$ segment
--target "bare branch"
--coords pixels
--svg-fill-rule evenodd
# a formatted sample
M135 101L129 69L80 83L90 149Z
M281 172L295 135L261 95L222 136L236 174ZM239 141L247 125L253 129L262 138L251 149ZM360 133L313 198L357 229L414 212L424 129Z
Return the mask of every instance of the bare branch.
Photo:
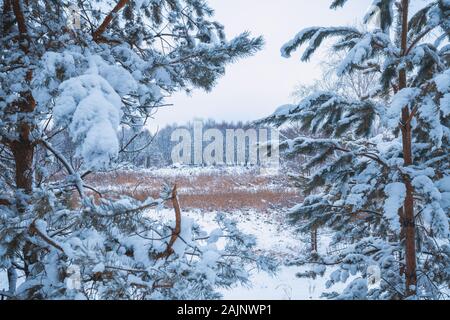
M168 258L174 252L173 247L181 232L181 211L178 200L177 195L177 186L175 185L172 192L172 202L175 212L175 227L172 232L172 235L165 251L157 256L157 259Z

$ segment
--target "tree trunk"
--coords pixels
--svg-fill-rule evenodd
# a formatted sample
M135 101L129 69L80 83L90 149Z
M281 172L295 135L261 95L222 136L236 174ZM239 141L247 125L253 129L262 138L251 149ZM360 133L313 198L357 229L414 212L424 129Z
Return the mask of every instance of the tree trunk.
M35 144L30 138L30 134L32 127L26 121L18 124L17 128L18 138L10 143L10 147L14 157L15 166L16 198L17 208L18 212L24 212L29 204L29 199L26 198L32 194L33 186L33 164L35 148ZM34 251L35 245L28 241L27 241L23 249L23 254L25 275L29 276L29 266L33 265L37 260L37 257ZM22 112L30 112L34 110L35 104L33 97L29 94L25 94L24 97L18 105L19 110Z
M404 239L405 255L405 266L404 270L406 286L406 297L416 295L417 276L416 269L416 233L415 226L414 203L413 194L414 190L409 177L405 176L404 181L406 188L406 196L403 207L401 219L402 225L402 234ZM411 115L408 105L402 109L402 119L401 128L403 149L404 167L413 165L412 146L412 140ZM401 40L402 54L405 55L407 51L409 0L402 0L401 4L402 12L402 36ZM407 87L407 78L406 69L399 70L399 91Z
M14 158L15 166L15 177L16 187L17 209L19 213L23 213L30 204L30 200L27 196L32 196L34 178L33 175L33 165L35 149L35 143L31 137L31 133L34 128L33 118L30 114L34 112L35 108L35 101L31 91L27 90L20 93L18 100L14 104L17 110L18 119L16 129L16 138L8 143ZM30 56L30 42L24 11L22 6L28 4L17 0L6 1L4 9L13 14L19 33L18 39L20 48L24 56ZM30 241L26 241L23 250L23 255L25 275L28 276L29 272L29 266L33 265L37 260L37 255L35 250L35 245ZM33 76L33 71L30 67L26 73L24 80L27 84L31 83ZM9 281L13 281L13 270L10 270L12 276Z
M16 187L25 193L29 195L32 191L33 179L33 168L34 146L32 142L27 138L21 135L20 136L19 140L13 141L11 144L11 150L14 156L15 166L15 175Z
M317 228L314 227L311 231L311 249L312 253L317 253L318 251L318 241L317 232L318 234Z

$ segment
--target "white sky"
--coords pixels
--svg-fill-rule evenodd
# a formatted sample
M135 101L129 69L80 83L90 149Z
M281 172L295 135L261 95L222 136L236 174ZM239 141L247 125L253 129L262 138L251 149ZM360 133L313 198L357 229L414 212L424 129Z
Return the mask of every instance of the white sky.
M372 0L350 0L343 9L329 10L330 0L208 0L216 12L215 19L225 25L225 30L229 39L244 31L249 31L254 35L262 35L266 43L265 47L253 57L240 60L236 63L227 67L226 74L209 94L197 89L189 96L183 93L177 94L168 101L175 106L161 109L150 124L152 130L170 123L184 123L196 118L234 121L241 120L245 121L258 119L271 114L279 106L293 101L291 95L295 86L301 83L309 83L321 73L318 67L320 56L314 56L309 63L300 62L300 52L294 53L291 59L281 58L280 47L288 41L299 31L304 28L314 26L354 25L360 21Z

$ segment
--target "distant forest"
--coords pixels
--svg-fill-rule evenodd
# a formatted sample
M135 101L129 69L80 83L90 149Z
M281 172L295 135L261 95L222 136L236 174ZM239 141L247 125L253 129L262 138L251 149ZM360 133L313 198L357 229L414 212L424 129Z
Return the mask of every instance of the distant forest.
M123 127L119 133L120 148L119 157L116 162L124 166L140 168L159 168L173 165L171 156L172 150L180 141L171 141L172 133L176 130L181 128L189 130L193 138L194 122L192 121L184 124L170 124L154 132L146 130L136 132L131 128ZM259 129L264 127L258 127L250 122L244 122L240 121L236 122L218 121L210 119L202 121L203 127L203 132L209 129L217 129L221 131L225 137L226 130L232 129L233 130L241 129L245 131L249 129ZM80 159L76 155L76 147L68 134L62 134L55 138L54 143L61 151L67 159L71 161L74 167L81 167ZM285 128L280 132L282 137L294 135L297 130L294 125ZM246 151L246 161L238 165L249 165L248 160L249 155L248 150L250 142L248 137L245 142ZM204 140L203 145L204 150L210 142ZM239 144L235 143L235 150Z

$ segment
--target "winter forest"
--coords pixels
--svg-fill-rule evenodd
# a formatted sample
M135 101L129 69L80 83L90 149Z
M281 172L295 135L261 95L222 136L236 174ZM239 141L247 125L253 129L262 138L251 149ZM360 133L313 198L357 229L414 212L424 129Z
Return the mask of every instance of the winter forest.
M203 0L0 0L0 304L6 300L375 300L450 300L450 0L321 0L317 1Z

